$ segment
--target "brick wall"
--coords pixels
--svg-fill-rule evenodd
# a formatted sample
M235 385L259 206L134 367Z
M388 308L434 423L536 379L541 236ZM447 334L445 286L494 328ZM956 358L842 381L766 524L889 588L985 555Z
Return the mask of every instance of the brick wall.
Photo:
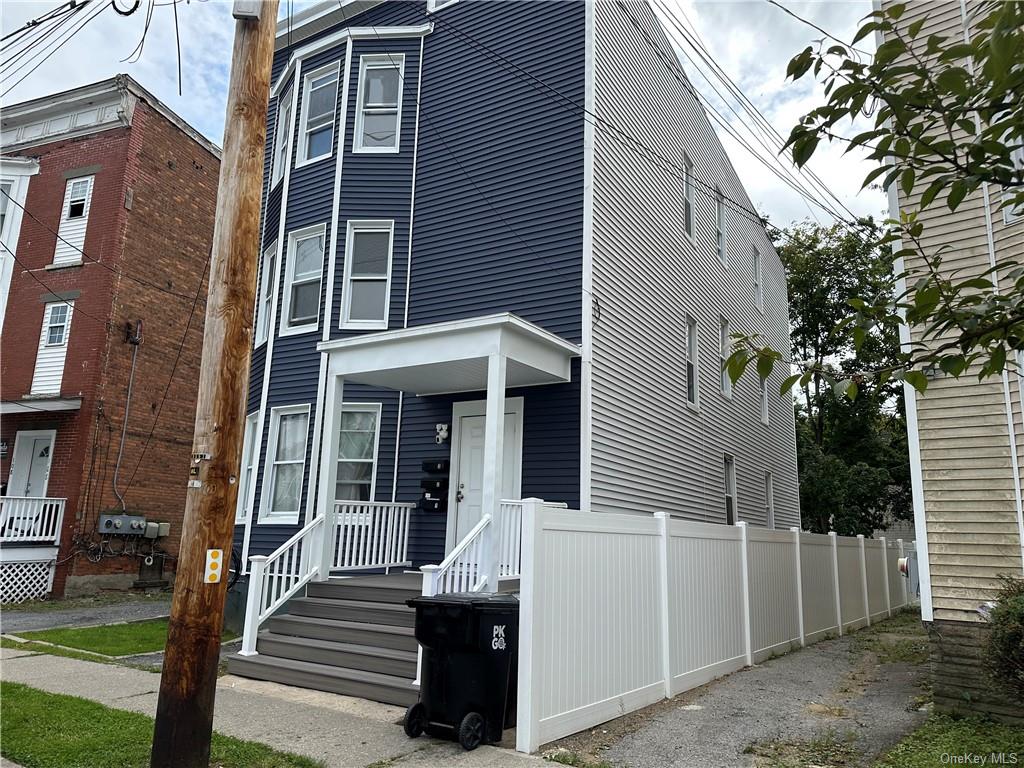
M936 711L959 715L980 714L1005 722L1024 725L1024 707L1009 701L1003 696L982 665L982 658L989 630L985 623L942 620L928 624L931 649L931 659L933 675L933 699Z

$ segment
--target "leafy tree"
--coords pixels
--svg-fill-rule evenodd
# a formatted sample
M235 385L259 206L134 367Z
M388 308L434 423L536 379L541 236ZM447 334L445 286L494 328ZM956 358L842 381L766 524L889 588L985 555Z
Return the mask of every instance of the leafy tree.
M1015 350L1024 349L1024 266L1004 260L972 274L942 267L957 254L949 247L925 250L919 212L944 201L951 211L985 183L1004 191L1003 205L1024 206L1024 52L1024 3L986 0L974 6L970 38L923 33L927 17L904 24L905 4L868 14L850 46L826 37L791 59L787 75L797 80L811 73L825 84L826 103L808 112L792 130L787 145L797 166L806 164L822 141L846 143L848 151L863 146L879 165L864 179L865 186L881 178L884 186L897 182L905 195L921 193L916 212L903 213L879 232L858 222L854 228L865 242L880 247L900 241L906 269L849 301L849 312L831 329L838 345L850 343L855 348L894 332L904 320L919 330L915 342L871 367L836 374L813 360L797 360L800 370L783 383L782 393L820 378L830 383L838 394L855 397L866 381L873 378L879 385L902 380L923 392L928 385L927 369L937 369L958 378L969 370L980 378L1002 373ZM762 377L786 356L783 351L760 345L756 336L737 335L740 342L728 362L728 373L737 380L753 361ZM874 32L884 39L872 56L853 46ZM848 138L842 133L865 115L873 116L873 127Z

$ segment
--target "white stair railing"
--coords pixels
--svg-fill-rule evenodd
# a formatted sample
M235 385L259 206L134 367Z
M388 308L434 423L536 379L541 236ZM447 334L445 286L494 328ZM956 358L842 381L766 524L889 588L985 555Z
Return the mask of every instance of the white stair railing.
M422 566L423 580L423 595L430 596L454 592L480 592L487 586L486 569L482 567L489 544L488 537L491 532L491 515L484 515L481 519L443 561L437 566L430 565Z
M15 543L30 542L59 544L61 530L66 500L62 498L1 496L0 501L0 543Z
M334 555L331 566L334 570L385 569L410 565L408 557L408 538L410 518L414 504L392 503L343 502L335 504L335 519L333 529L333 541Z
M500 504L500 513L498 525L499 545L499 578L518 578L520 574L522 515L522 501L502 500Z
M238 654L245 656L256 655L256 641L260 625L309 582L319 572L319 559L323 544L324 520L322 516L314 519L269 556L251 556L247 601L242 647Z

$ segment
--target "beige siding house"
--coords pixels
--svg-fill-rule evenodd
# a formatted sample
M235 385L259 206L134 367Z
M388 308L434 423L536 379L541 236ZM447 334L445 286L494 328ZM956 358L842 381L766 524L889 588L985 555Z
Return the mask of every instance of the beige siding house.
M1021 406L1022 376L1013 371L980 382L969 373L958 380L940 374L932 378L924 396L906 387L916 531L920 556L922 619L929 623L933 651L935 704L946 711L978 710L1008 718L1022 717L1021 709L1001 700L979 667L986 628L976 609L995 595L1001 574L1021 575L1024 528L1021 491L1024 462L1024 423ZM1024 216L1013 216L1001 209L1002 189L987 184L968 197L954 213L938 202L922 213L924 253L932 254L945 247L943 269L981 272L1000 260L1024 258ZM938 33L955 42L967 34L974 2L911 3L899 22L902 27L926 17L918 41ZM908 197L894 185L889 191L891 215L916 209L923 186ZM904 329L904 343L917 338L917 329ZM904 265L912 269L923 265L910 261Z

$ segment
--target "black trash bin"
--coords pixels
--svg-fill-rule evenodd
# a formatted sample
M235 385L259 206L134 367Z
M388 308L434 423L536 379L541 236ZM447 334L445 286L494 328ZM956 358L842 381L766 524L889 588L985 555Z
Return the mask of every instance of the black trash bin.
M438 737L455 739L468 751L484 743L500 742L503 729L515 726L518 624L519 602L514 596L501 594L456 593L410 599L407 604L416 609L415 635L423 650L419 702L406 711L405 733L413 739L425 732Z

